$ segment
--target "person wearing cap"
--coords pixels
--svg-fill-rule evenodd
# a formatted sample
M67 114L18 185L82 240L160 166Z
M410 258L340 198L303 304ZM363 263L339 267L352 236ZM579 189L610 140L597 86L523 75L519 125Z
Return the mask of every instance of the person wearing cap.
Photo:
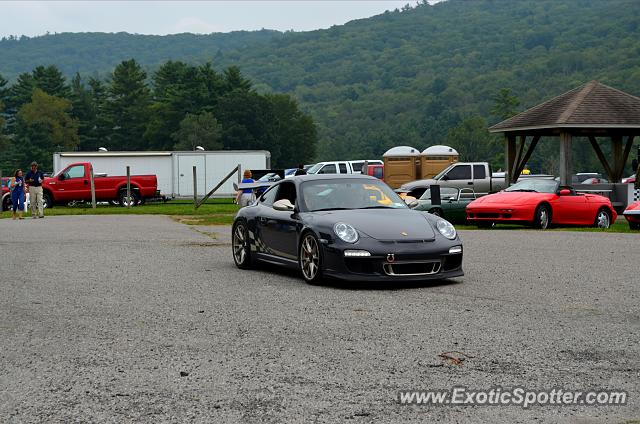
M42 183L44 179L44 174L38 170L38 164L35 162L31 162L31 170L25 175L25 181L29 186L29 193L31 213L32 218L44 218L43 201L43 196Z

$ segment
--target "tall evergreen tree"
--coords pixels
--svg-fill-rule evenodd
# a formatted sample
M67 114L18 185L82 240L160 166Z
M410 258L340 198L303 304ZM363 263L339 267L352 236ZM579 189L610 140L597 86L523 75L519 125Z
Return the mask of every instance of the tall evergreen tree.
M70 87L66 84L66 80L61 71L54 65L50 65L48 66L38 66L31 72L35 83L35 86L51 96L55 96L61 98L69 98L71 94Z
M149 116L150 96L150 91L146 81L147 74L133 58L122 62L114 69L108 90L107 115L112 130L110 148L117 150L144 150L145 146L143 139Z

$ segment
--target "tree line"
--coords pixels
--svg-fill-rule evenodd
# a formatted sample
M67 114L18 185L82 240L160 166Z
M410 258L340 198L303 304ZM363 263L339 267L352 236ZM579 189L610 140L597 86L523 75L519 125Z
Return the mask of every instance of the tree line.
M178 61L166 61L150 77L135 59L129 59L118 64L108 78L84 77L77 73L69 82L56 65L40 66L19 75L12 85L0 74L0 168L4 175L35 160L46 170L52 170L52 153L56 151L95 151L102 146L110 150L194 150L197 145L209 150L228 149L270 150L273 167L284 167L308 162L316 155L317 131L313 118L301 110L296 100L287 94L259 93L253 88L252 81L243 76L238 66L231 66L219 72L209 63L193 65Z

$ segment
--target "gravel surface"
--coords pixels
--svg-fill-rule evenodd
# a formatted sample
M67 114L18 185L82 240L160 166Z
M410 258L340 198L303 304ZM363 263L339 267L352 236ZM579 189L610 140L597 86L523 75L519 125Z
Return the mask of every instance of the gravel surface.
M240 271L234 267L228 244L229 227L190 227L159 216L68 216L24 221L0 220L0 422L295 422L470 422L621 422L640 419L640 291L638 277L640 237L633 234L521 231L463 231L466 276L455 280L415 285L307 285L294 273L266 267L258 271ZM540 407L402 406L396 400L398 390L447 389L457 385L484 390L496 385L541 389L557 387L580 390L604 388L628 390L629 404L618 407ZM469 355L461 365L452 365L437 355L446 351L460 351Z

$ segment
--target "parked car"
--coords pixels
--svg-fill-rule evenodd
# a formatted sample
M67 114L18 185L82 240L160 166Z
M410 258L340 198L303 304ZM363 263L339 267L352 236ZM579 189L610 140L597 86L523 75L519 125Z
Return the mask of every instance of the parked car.
M623 213L623 215L628 222L631 229L634 230L640 230L640 200L632 203L627 207Z
M257 260L299 269L307 283L319 283L324 277L365 281L415 281L462 276L462 244L452 224L436 216L412 210L383 182L373 177L360 175L329 176L325 175L307 175L294 177L274 183L254 204L241 209L236 216L232 229L232 256L237 267L243 269L252 268Z
M506 185L504 177L500 178L493 178L489 163L483 162L473 162L471 163L459 162L451 165L442 171L433 178L413 181L402 185L401 189L413 197L420 198L425 191L432 185L446 185L447 187L470 188L479 196L503 189Z
M282 179L278 173L267 173L261 177L256 181L260 182L276 182ZM256 189L256 195L260 195L261 194L265 191L267 187L265 186L261 186Z
M473 201L467 207L467 220L480 226L491 226L495 223L511 223L531 225L537 228L546 229L552 224L565 225L593 226L601 228L608 228L615 220L617 215L609 199L599 195L576 192L571 186L560 186L557 180L526 179L515 184L501 192L484 196Z
M10 191L8 186L10 179L9 177L4 177L0 179L0 197L1 201L0 206L0 212L9 210L11 206L11 200Z
M368 165L366 174L382 180L384 179L384 165L378 164L374 164L372 165Z
M43 183L43 200L47 208L56 204L68 203L74 201L91 201L90 174L90 163L86 162L72 163L52 178L46 178ZM156 175L134 175L130 176L131 186L131 198L127 199L126 183L127 185L127 176L108 176L97 174L94 177L96 201L118 201L123 207L127 204L136 204L140 201L161 196L157 188L157 180Z
M365 160L357 160L355 161L342 161L320 162L316 164L307 170L307 174L349 174L360 173ZM380 160L367 160L368 163L373 165L376 164L382 165L384 163Z
M585 185L593 184L597 184L608 183L608 180L598 173L578 173L572 175L572 184L587 184ZM556 181L558 181L561 179L559 177L555 177Z
M425 211L444 218L450 222L455 223L466 223L466 206L477 198L473 189L448 187L440 187L440 192L441 204L437 205L432 205L431 190L427 189L419 199L409 205L412 209L420 211Z
M620 182L627 184L634 184L636 181L636 175L632 175L628 177L621 180L623 181Z

